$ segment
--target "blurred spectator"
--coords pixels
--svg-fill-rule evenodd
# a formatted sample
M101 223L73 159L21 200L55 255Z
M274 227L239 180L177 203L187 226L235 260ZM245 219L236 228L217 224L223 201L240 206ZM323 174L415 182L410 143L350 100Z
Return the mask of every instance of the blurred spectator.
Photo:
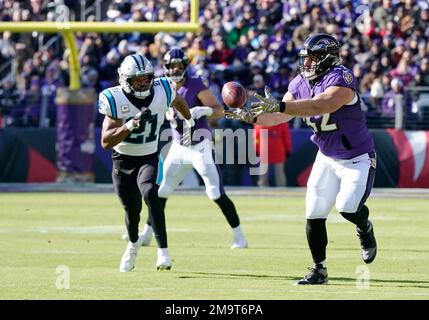
M312 23L312 19L310 14L306 14L303 18L303 23L296 28L293 33L293 38L294 42L297 47L301 48L304 42L308 37L312 31L313 29Z
M399 78L394 78L391 82L391 89L385 94L383 99L381 108L383 116L391 117L395 116L396 109L396 105L402 105L404 114L409 116L412 112L411 108L412 106L412 102L409 96L404 94L404 86L402 82Z
M425 58L421 60L421 63L418 72L416 72L415 79L415 81L416 85L421 86L428 86L429 88L429 58Z
M100 77L101 86L103 89L114 85L118 82L118 73L117 71L120 64L119 55L115 49L111 49L106 56L104 63L102 63L100 70L100 74L99 79Z
M82 82L100 89L117 81L117 61L134 52L145 53L154 65L156 75L162 75L161 60L167 49L175 44L188 51L194 71L209 72L209 77L220 85L229 80L237 80L248 86L253 85L253 76L260 73L267 84L273 87L274 94L287 84L287 77L279 75L280 64L289 65L289 77L297 73L297 54L304 40L310 33L325 32L333 34L343 45L341 52L341 63L353 69L363 96L370 105L367 110L379 110L378 102L381 89L389 92L391 78L400 78L405 90L412 85L428 85L427 62L429 55L429 6L427 1L395 0L354 1L334 0L330 1L302 0L279 1L271 0L247 0L223 1L208 0L200 2L200 17L201 27L198 32L159 32L155 34L137 32L131 33L76 33L82 70ZM42 89L45 84L45 75L52 62L62 58L56 82L60 85L68 85L69 75L68 56L60 37L43 33L13 33L5 31L0 38L0 63L3 79L11 70L21 96L26 97L31 84L32 76L39 76ZM189 0L155 1L108 0L102 2L100 18L115 22L158 21L189 21ZM0 20L5 21L53 21L55 17L55 2L42 0L20 1L2 0L0 4ZM71 18L80 17L79 3L67 0L66 4L71 8ZM362 5L366 6L364 17L368 23L366 29L360 32L358 27L362 16ZM94 22L95 15L83 17ZM263 63L262 69L254 66Z
M281 100L282 99L285 92L287 92L288 87L289 83L289 73L290 71L288 65L285 63L281 63L278 68L277 72L272 73L270 77L268 85L272 89L272 93L274 97Z
M225 37L226 43L229 48L233 48L237 43L239 40L241 35L246 35L250 27L251 26L246 25L245 19L241 16L237 16L239 17L236 17L235 25L232 29Z
M40 80L37 76L33 76L30 81L29 89L26 92L23 98L23 104L25 107L25 118L26 118L25 122L27 126L34 127L39 127L40 116L42 101L42 97L40 85Z
M287 157L291 152L292 148L291 136L290 135L288 122L277 125L268 127L257 125L254 126L254 140L256 153L260 159L262 165L268 165L268 170L264 173L258 176L258 186L270 186L270 173L273 177L273 186L286 186L285 164ZM263 139L264 135L261 135L261 131L267 134L267 139Z
M20 95L18 91L16 86L11 77L6 77L1 84L0 89L0 114L3 122L1 127L13 125L20 121L18 119L21 111L20 106Z
M206 57L207 53L204 47L204 42L202 38L200 37L196 37L193 41L191 46L186 52L189 57L190 63L191 64L196 64L203 61Z

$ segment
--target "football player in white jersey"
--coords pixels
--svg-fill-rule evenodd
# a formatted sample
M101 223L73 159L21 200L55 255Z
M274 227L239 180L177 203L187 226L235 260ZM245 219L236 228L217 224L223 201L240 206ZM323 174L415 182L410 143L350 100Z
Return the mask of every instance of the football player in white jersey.
M246 248L248 244L241 227L240 220L234 204L225 192L219 168L215 161L211 144L212 136L207 117L218 118L223 115L223 108L218 100L199 77L191 77L187 75L187 68L189 64L189 58L180 47L172 47L164 56L164 68L167 76L172 80L177 91L177 95L181 96L186 100L195 123L191 130L191 141L189 145L187 137L182 133L186 132L183 128L184 124L183 117L172 109L168 114L173 136L173 141L163 165L163 178L160 184L158 193L161 203L165 207L168 198L184 178L187 173L194 168L199 174L204 182L207 196L219 206L231 229L233 236L232 249L239 249ZM143 245L149 246L152 234L150 218L145 225L141 235Z
M113 167L112 177L115 190L125 210L125 220L129 241L120 263L120 272L130 272L134 267L137 254L141 244L138 231L143 198L148 208L150 219L158 245L158 255L156 266L158 270L170 269L172 264L168 249L164 210L158 198L158 187L156 183L159 155L158 146L159 132L166 113L170 106L174 106L184 117L187 129L191 128L194 123L186 101L178 95L172 82L167 77L154 78L154 70L150 62L145 56L138 54L126 56L118 69L120 85L106 89L99 94L99 112L105 115L102 127L101 144L104 149L113 149L112 155Z

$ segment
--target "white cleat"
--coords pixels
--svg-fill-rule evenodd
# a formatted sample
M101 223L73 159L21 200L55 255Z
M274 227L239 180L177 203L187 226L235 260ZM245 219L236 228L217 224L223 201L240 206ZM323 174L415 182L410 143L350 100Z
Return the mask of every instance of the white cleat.
M166 255L162 255L158 254L156 265L157 270L170 270L172 266L172 262L171 258L168 254Z
M135 261L137 256L138 251L141 246L141 245L138 240L136 243L128 242L126 249L121 259L120 266L119 268L120 272L129 272L133 270L135 265Z
M234 241L230 248L233 249L243 249L248 247L248 244L245 238L239 238L241 239L234 240Z
M141 246L150 246L150 245L152 238L152 234L148 234L140 233L139 236L139 241L141 242ZM122 237L123 240L128 241L129 241L129 237L128 234L123 234Z

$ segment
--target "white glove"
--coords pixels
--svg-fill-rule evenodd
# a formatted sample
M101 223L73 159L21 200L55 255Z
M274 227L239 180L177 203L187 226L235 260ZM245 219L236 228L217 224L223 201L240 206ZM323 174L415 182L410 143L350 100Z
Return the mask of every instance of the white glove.
M184 123L185 122L187 127L190 128L194 126L195 124L195 122L193 118L192 117L189 119L184 119Z
M204 116L211 116L213 113L213 108L204 106L197 106L195 107L190 109L190 111L192 118L196 120L199 119Z

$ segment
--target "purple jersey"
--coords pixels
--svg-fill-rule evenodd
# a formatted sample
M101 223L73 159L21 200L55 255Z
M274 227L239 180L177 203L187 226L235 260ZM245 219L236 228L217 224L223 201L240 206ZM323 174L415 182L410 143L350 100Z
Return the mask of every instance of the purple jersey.
M335 159L350 159L363 154L373 151L374 147L374 143L366 125L365 115L361 109L360 99L356 87L356 81L351 71L344 66L340 65L330 70L319 80L312 87L308 80L299 75L294 78L289 85L288 90L296 100L306 99L310 99L323 92L328 88L332 86L347 87L352 89L356 93L355 98L350 104L344 105L333 113L316 116L307 117L303 118L307 125L313 129L314 133L311 138L312 142L316 144L324 155L328 156Z
M201 78L197 77L186 78L186 79L183 85L177 90L177 94L178 94L186 100L188 104L190 109L197 106L202 106L202 104L198 97L199 92L208 89L206 85L203 82ZM206 138L211 141L211 134L206 117L202 117L196 120L195 119L195 124L192 128L192 144L196 144L202 141ZM173 135L173 139L183 145L183 118L180 114L178 117L177 111L171 108L174 118L170 120L171 127Z

